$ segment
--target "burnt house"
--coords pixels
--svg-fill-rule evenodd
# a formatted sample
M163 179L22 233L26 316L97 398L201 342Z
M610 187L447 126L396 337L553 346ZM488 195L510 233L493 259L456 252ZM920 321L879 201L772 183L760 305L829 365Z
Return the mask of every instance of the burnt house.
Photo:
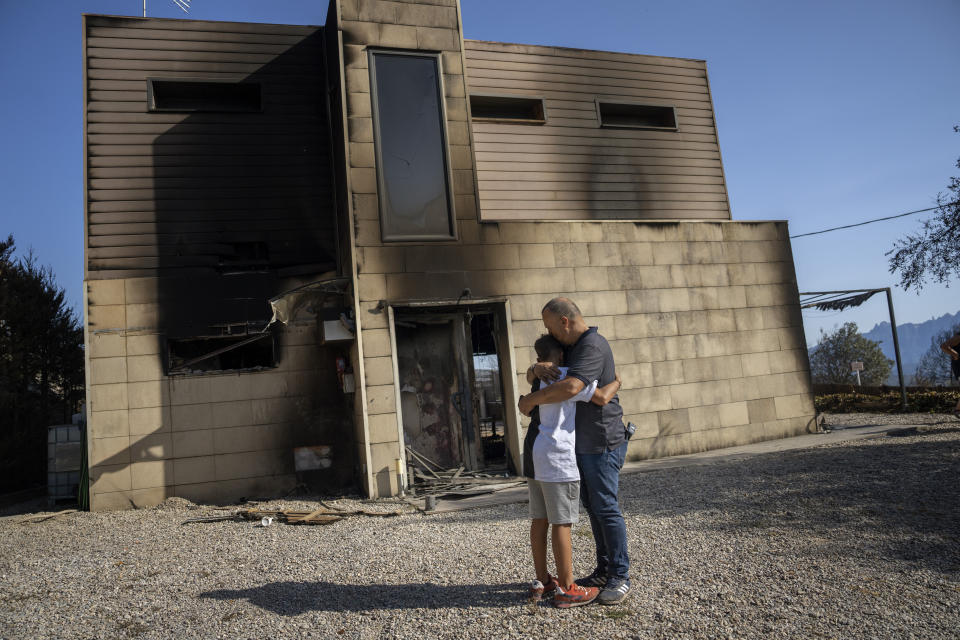
M457 0L331 0L325 26L315 27L98 16L84 16L85 280L88 438L92 509L153 505L172 495L211 502L284 492L303 482L322 492L354 488L369 496L394 496L409 479L408 447L444 466L517 473L525 422L515 408L541 327L540 309L549 297L568 294L611 341L625 384L620 396L627 417L640 427L628 454L634 459L692 452L807 432L814 418L808 364L786 222L732 220L704 61L463 40Z

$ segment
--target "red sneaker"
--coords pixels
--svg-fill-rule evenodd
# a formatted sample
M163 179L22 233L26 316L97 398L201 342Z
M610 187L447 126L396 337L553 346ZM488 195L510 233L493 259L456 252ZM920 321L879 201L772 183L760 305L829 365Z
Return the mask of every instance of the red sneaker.
M548 574L548 580L546 586L540 580L533 580L530 585L529 589L528 596L531 601L538 601L544 598L550 598L554 596L559 586L557 578Z
M595 587L586 587L575 584L565 591L558 585L555 592L554 601L555 606L559 608L567 608L588 605L596 599L599 593L599 589Z

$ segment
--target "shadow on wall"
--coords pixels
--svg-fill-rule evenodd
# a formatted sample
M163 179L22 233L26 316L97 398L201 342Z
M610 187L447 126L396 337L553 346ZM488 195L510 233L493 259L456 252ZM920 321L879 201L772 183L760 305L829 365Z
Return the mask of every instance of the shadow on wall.
M99 462L98 466L146 462L165 464L162 478L150 486L212 482L213 454L236 453L228 479L242 483L248 458L252 488L270 476L294 474L293 453L276 451L302 445L334 444L332 484L349 487L353 481L352 412L339 388L335 360L346 355L345 349L320 345L319 319L338 316L344 305L336 295L316 298L305 307L307 319L298 332L285 327L263 333L272 314L268 299L298 286L337 274L336 223L322 30L292 27L290 32L271 28L243 37L256 43L244 54L225 41L221 53L188 52L179 63L157 64L163 70L147 72L149 115L140 122L170 127L154 139L146 165L129 170L133 189L99 218L102 222L121 223L135 239L126 242L124 260L104 260L96 269L122 269L124 277L156 276L156 280L134 281L144 289L131 302L155 303L164 373L178 369L190 373L172 378L164 399L175 410L164 413L165 432L173 431L173 441L153 448L135 446ZM178 431L235 427L250 431L217 439L225 443L178 447ZM216 407L210 417L178 422L178 405L219 401L235 401ZM278 43L291 45L252 73L236 72L262 56L258 50L275 50ZM267 410L243 412L238 405L248 399L240 389L250 389L252 398L273 402ZM188 460L175 475L173 458ZM271 460L255 459L257 451L269 451ZM204 32L187 31L182 36L202 38ZM195 375L230 371L230 376ZM204 395L207 386L222 393ZM220 499L232 499L225 488Z
M242 77L230 71L231 63L200 64L195 81L154 79L153 100L157 119L164 118L168 109L175 123L185 111L196 111L158 137L153 146L153 194L161 325L169 339L183 339L259 330L272 316L267 300L302 278L308 281L337 268L336 228L329 127L326 105L322 30L317 29L255 72Z
M736 446L740 446L801 435L819 433L820 429L815 416L789 419L786 426L777 427L756 422L730 427L712 427L700 430L692 430L687 418L676 423L661 422L658 435L651 438L634 438L627 456L627 461L635 461L699 453ZM629 419L629 414L637 408L633 406L624 407L625 421ZM774 398L763 400L773 406ZM802 425L802 433L796 430L796 424Z

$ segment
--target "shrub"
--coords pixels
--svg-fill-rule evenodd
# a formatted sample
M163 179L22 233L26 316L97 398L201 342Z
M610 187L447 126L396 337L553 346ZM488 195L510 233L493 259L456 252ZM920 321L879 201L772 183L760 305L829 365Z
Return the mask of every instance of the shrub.
M818 412L837 413L901 413L901 393L897 390L893 390L877 395L869 395L857 393L838 393L815 395L815 407ZM949 413L953 411L960 397L960 390L920 390L907 392L908 411L914 413Z

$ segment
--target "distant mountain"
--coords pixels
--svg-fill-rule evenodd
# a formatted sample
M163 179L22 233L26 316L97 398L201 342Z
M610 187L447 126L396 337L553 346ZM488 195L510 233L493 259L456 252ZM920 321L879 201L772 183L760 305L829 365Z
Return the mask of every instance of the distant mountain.
M922 323L906 323L897 325L905 381L908 385L921 358L930 346L932 338L938 333L960 324L960 311L955 314L946 314L938 318L934 318ZM863 333L864 337L881 343L881 349L889 359L895 360L895 355L892 334L889 322L881 322L874 326L870 331ZM894 385L898 384L897 374L895 365L887 384Z

